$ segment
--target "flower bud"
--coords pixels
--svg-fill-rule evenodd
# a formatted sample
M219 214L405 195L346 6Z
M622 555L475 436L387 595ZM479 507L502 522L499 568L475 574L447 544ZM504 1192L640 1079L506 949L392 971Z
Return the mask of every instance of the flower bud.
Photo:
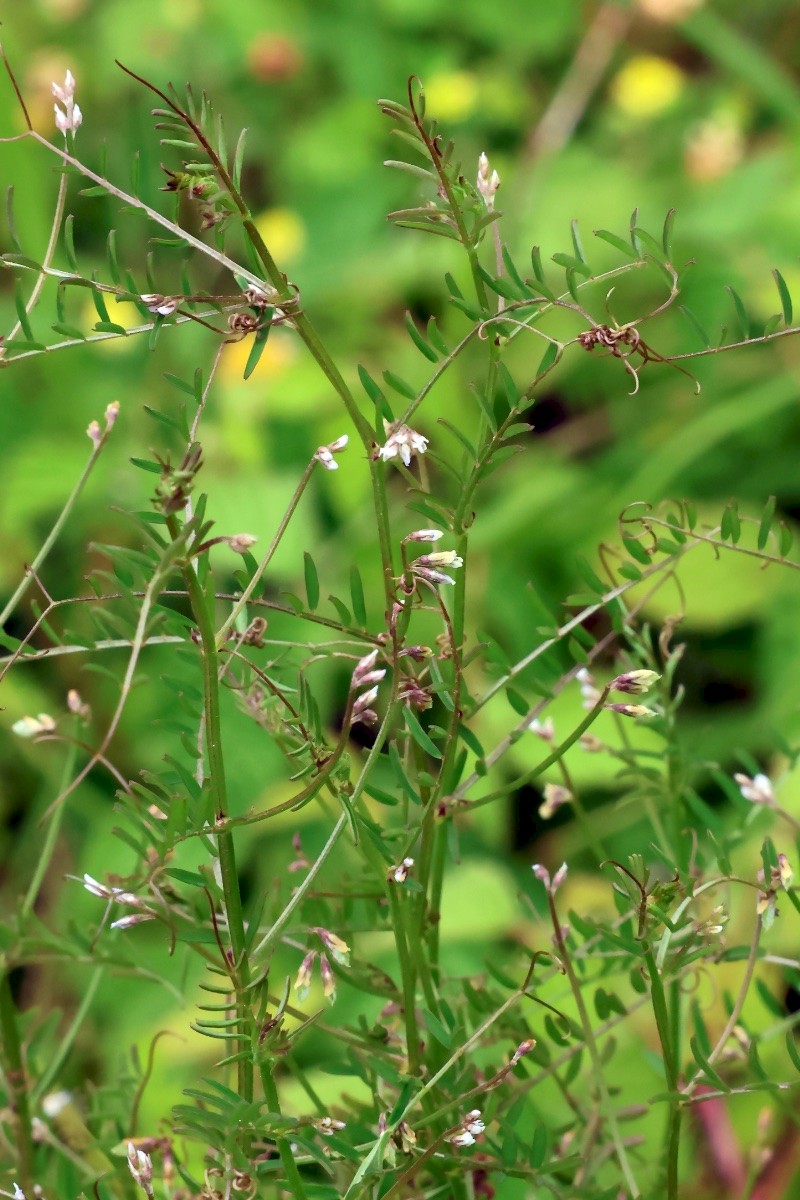
M649 690L660 679L660 675L656 672L644 669L631 671L618 675L609 685L611 690L631 694L641 694Z

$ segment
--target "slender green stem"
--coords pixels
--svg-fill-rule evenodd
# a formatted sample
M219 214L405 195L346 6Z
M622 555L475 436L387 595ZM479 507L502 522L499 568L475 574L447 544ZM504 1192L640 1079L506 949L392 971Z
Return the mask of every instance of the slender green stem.
M70 1052L93 1001L105 970L104 964L96 967L82 993L80 1002L68 1029L61 1039L57 1050L49 1061L46 1068L31 1091L31 1103L34 1109L51 1088Z
M564 939L552 891L548 889L548 901L554 932L554 938L560 959L568 979L583 1031L585 1043L591 1059L598 1095L602 1103L603 1116L608 1124L617 1159L629 1190L634 1200L640 1196L641 1192L632 1171L621 1136L604 1076L603 1067L594 1031L584 1000L581 984L575 972L570 953Z
M670 1095L665 1139L666 1153L666 1200L678 1200L678 1174L682 1111L679 1093L679 1065L675 1055L675 1038L662 979L651 947L647 943L644 948L644 958L650 981L652 1007L662 1051L666 1080Z
M230 612L220 628L215 638L215 646L217 650L223 647L230 631L239 615L245 608L263 576L276 551L295 512L308 483L315 465L315 459L311 459L302 476L264 555L252 577L243 591L234 604Z
M388 887L389 902L401 975L403 992L403 1004L409 1073L416 1077L420 1070L420 1038L416 1015L416 983L417 975L413 956L410 952L408 943L409 923L406 901L408 897L398 895L398 885L390 883Z
M51 231L48 242L33 289L25 304L25 313L30 314L34 309L48 276L48 272L54 256L63 219L68 183L68 177L64 172L60 179ZM22 329L22 322L19 318L6 338L7 347Z
M17 1131L19 1186L26 1195L33 1195L34 1146L32 1136L31 1115L27 1079L18 1027L18 1017L11 990L8 970L4 969L0 977L0 1033L2 1037L2 1055L4 1060L12 1110L14 1114Z
M26 570L23 578L0 613L0 630L2 628L27 591L31 582L37 575L61 533L74 508L76 503L88 480L107 438L105 432L94 447L80 476L56 521L33 560Z
M45 876L49 868L57 842L65 806L59 805L54 811L48 824L43 845L38 856L33 876L20 908L20 914L23 919L27 917L33 909ZM74 739L69 741L67 752L57 793L61 794L68 785L74 771L78 752L78 743Z
M304 1183L293 1154L289 1140L285 1137L276 1137L275 1141L285 1174L285 1183L292 1195L299 1200L305 1200L306 1192ZM270 1063L261 1063L259 1069L264 1095L269 1111L281 1115L279 1095Z
M208 767L208 776L216 819L224 824L229 813L221 728L220 707L219 664L211 606L213 599L207 600L194 565L190 563L183 567L182 571L192 610L200 634L204 683L204 725ZM246 995L249 982L249 966L246 951L245 928L232 831L224 826L217 833L221 886L223 891L232 958L231 977L236 991L237 1007L242 1030L249 1021ZM239 1092L245 1100L253 1100L253 1063L246 1054L237 1063ZM180 537L180 528L175 516L168 516L165 522L173 539Z

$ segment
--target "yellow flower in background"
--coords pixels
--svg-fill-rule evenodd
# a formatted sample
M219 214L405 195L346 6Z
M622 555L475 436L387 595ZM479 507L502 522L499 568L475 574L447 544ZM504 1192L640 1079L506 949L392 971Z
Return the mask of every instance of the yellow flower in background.
M474 112L477 106L479 89L477 79L472 73L465 71L438 72L426 80L424 90L428 110L437 120L454 122L464 120Z
M281 375L296 358L296 350L291 338L287 333L274 330L270 333L269 338L251 378L263 381L273 379ZM219 377L223 383L241 382L253 343L253 337L246 337L240 341L232 342L225 346L219 368Z
M281 267L289 260L300 254L305 247L307 239L306 228L301 218L295 211L285 208L271 208L263 211L256 219L255 223L257 228L273 257Z
M103 293L103 298L110 322L127 329L144 324L144 319L134 304L128 301L119 301L112 293ZM87 295L78 326L89 334L93 332L94 326L100 319L91 297ZM133 347L140 338L148 335L143 334L131 339L120 336L112 336L94 343L94 345L117 350Z
M677 22L686 18L702 4L704 0L638 0L638 6L644 14L654 20L665 23Z
M685 77L680 68L666 58L654 55L635 55L623 66L611 83L611 97L614 104L627 115L636 118L646 118L658 115L675 103L684 87Z

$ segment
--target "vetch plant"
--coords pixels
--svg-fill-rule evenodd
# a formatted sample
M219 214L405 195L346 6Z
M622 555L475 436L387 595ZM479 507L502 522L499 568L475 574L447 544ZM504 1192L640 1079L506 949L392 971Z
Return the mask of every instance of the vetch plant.
M800 910L791 872L799 822L773 781L749 757L734 774L687 751L679 734L681 646L675 621L653 626L648 599L702 546L795 570L789 530L769 504L754 529L733 500L711 526L686 501L653 507L629 496L615 546L604 545L553 628L530 625L530 642L517 657L469 624L473 529L507 459L523 452L538 392L566 354L611 357L626 391L638 392L658 370L689 374L693 360L797 333L787 286L775 271L781 315L745 338L672 354L660 348L658 319L681 300L685 270L673 264L673 213L657 238L633 219L624 235L596 231L619 255L618 266L595 275L574 223L568 251L518 265L503 240L498 175L485 155L463 172L412 79L405 102L379 102L413 161L394 161L422 195L390 216L396 226L446 239L467 264L468 292L449 274L445 285L461 330L408 316L406 330L428 373L419 382L342 367L259 232L243 189L244 135L231 152L209 100L130 76L156 97L156 124L171 161L162 190L178 202L169 216L82 159L74 140L82 119L71 74L54 89L58 140L36 132L10 67L26 131L9 138L50 154L60 173L51 236L39 259L13 238L3 265L20 280L16 324L3 341L5 368L101 340L144 335L165 354L164 331L193 324L206 338L206 359L189 379L171 375L180 403L156 415L158 450L129 449L150 494L146 509L132 507L129 544L96 546L98 564L84 594L59 595L48 561L88 479L137 397L116 398L90 427L88 465L3 611L3 676L65 655L116 662L112 707L100 723L73 687L61 712L7 720L21 747L62 756L62 782L45 807L40 853L24 894L3 925L0 989L3 1184L8 1195L175 1198L292 1195L300 1200L541 1195L592 1200L680 1195L681 1179L693 1180L699 1108L724 1122L724 1106L756 1100L775 1122L751 1175L751 1193L790 1124L800 1058L775 989L779 970L797 980L800 960L773 950L766 932ZM278 324L307 353L339 400L343 433L313 451L266 546L246 532L213 532L214 507L202 490L205 426L225 345L249 340L248 379ZM155 1050L116 1080L72 1079L71 1066L103 979L118 972L156 987L172 954L199 979L191 1025L211 1047L182 1101L143 1122ZM534 787L542 822L574 822L569 862L534 863L516 897L520 930L503 945L486 942L479 971L464 971L441 925L449 891L458 881L462 846L486 809ZM114 825L128 868L99 878L82 864L63 881L65 908L83 888L97 904L87 924L36 911L45 876L58 871L65 813L99 774L117 794ZM372 519L368 562L342 539L331 559L297 552L298 595L271 586L277 550L295 547L292 522L311 490L335 483L334 471L363 473ZM109 232L105 267L82 264L67 209L76 181L145 218L182 258L155 253L126 267ZM129 768L117 762L118 739L143 678L169 696L171 749ZM14 987L19 972L42 966L84 971L83 1002L68 1024L27 1012ZM464 355L476 364L464 429L436 415L436 386ZM247 797L228 788L245 724L272 754ZM576 763L587 751L606 760L615 795L608 814L586 803ZM643 275L661 295L641 316L619 324L610 313L611 290ZM281 874L254 888L251 849L288 839ZM99 318L90 334L73 326L70 296L89 293ZM508 365L522 338L542 353L522 379ZM326 834L313 851L296 830L312 807ZM108 317L107 298L132 306L139 323L125 331ZM709 780L736 816L725 823L701 792ZM605 903L581 904L578 874L591 874ZM380 605L367 609L363 577L380 577ZM574 701L571 725L547 711L562 699ZM782 772L795 768L798 750L781 745ZM469 899L477 930L485 902L478 889ZM231 573L216 557L228 549L241 558ZM707 1012L705 991L719 991L722 1004ZM327 687L343 680L338 714ZM330 1003L348 1003L346 1020L329 1013Z

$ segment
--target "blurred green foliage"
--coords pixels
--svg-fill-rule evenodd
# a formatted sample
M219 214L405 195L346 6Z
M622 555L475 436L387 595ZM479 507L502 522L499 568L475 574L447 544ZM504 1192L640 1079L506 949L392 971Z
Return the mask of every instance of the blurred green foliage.
M770 272L776 267L796 290L800 190L800 10L791 0L716 0L673 22L651 15L670 2L592 6L572 0L369 0L282 4L270 1L36 0L10 14L3 36L38 130L52 125L50 82L72 68L84 117L80 152L91 163L106 145L109 175L125 184L138 154L145 199L162 204L160 160L177 165L158 145L146 95L114 65L115 57L158 83L191 81L212 96L232 138L249 127L244 185L265 238L354 384L357 363L420 381L423 369L404 332L403 313L436 317L455 338L461 318L447 306L442 274L465 270L451 244L389 227L385 214L420 200L415 180L381 167L399 152L374 101L404 96L408 75L418 75L470 178L483 149L501 174L502 236L523 263L535 242L546 257L569 246L569 220L577 217L595 271L619 260L590 230L624 231L635 207L649 229L676 207L677 260L698 262L683 299L713 340L722 326L738 336L731 284L762 323L781 306ZM615 537L618 514L630 502L686 496L714 520L733 494L756 516L770 494L789 523L800 517L798 343L789 337L770 346L698 360L699 397L688 379L658 362L645 367L637 396L619 361L571 352L535 399L525 453L491 478L474 531L469 625L499 639L509 659L520 657L581 583L575 560ZM0 374L0 597L10 594L84 464L87 423L118 397L123 403L118 429L44 572L43 583L58 597L78 594L97 559L92 542L123 543L133 535L118 509L147 507L150 479L131 470L128 457L169 447L168 436L142 406L170 411L180 399L163 372L189 377L214 354L209 335L194 329L165 333L153 354L142 339L65 351L16 364ZM688 753L736 770L740 750L769 765L780 741L800 734L800 585L795 574L698 551L644 611L650 621L681 612L687 651L678 676L687 693L679 728ZM203 484L218 533L251 532L266 544L314 447L343 432L339 401L287 331L277 329L252 380L242 382L246 349L228 348L205 420ZM569 823L545 831L528 796L505 809L483 809L462 832L462 863L442 917L448 969L479 972L478 938L530 937L517 897L532 857L581 854L581 837ZM0 731L0 846L4 903L12 907L37 859L41 814L59 788L59 747L19 745L8 729L24 712L63 712L67 688L77 687L103 727L116 699L113 684L74 655L7 674ZM141 1124L157 1120L214 1046L185 1035L194 966L178 956L162 969L179 991L127 978L104 978L62 1084L89 1079L102 1091L135 1043L143 1054L158 1029L181 1030L181 1040L161 1041ZM339 473L314 480L270 572L273 591L302 588L302 550L313 549L326 594L346 595L350 562L368 556L367 473L346 459ZM129 851L112 835L114 780L98 769L71 800L41 915L53 924L94 920L97 901L59 882L70 871L124 871ZM111 752L125 776L157 761L170 744L169 654L152 653ZM29 145L2 146L3 179L13 182L20 239L35 255L46 243L57 179L50 159ZM229 763L232 805L242 811L286 774L276 750L230 705L226 715L238 750ZM298 823L309 855L321 846L326 827L307 810L247 837L242 862L251 894L285 871ZM101 264L106 223L118 227L122 258L145 252L141 218L72 193L78 253ZM467 352L424 407L420 429L441 444L440 415L468 433L478 421ZM73 1013L91 970L77 963L64 972L30 970L20 982L21 1000ZM661 302L663 280L623 277L609 304L620 322ZM672 309L643 331L660 354L698 349L702 343ZM595 808L613 795L608 764L575 751L569 765ZM533 375L542 348L520 337L508 363L522 386ZM508 705L500 700L484 710L484 740L491 745L510 724ZM332 672L319 681L333 721L341 707L347 679ZM0 132L19 132L22 120L7 85L0 95ZM577 694L555 703L556 725L571 728L580 713ZM0 276L2 328L14 324L13 278ZM464 925L462 896L484 895L480 928ZM373 622L380 617L379 578L367 567L367 608ZM157 257L159 284L169 293L176 261L164 250ZM597 886L578 874L576 905L591 903ZM71 320L88 328L96 318L73 297ZM635 850L635 827L627 825L617 853ZM783 802L800 811L800 787L788 784ZM273 616L269 635L279 639L289 623ZM515 750L519 767L536 760L534 749ZM310 1062L318 1048L313 1033L303 1045ZM378 963L389 943L372 934ZM700 776L711 804L723 798ZM639 1051L623 1047L622 1068ZM315 1083L325 1096L324 1062ZM399 476L394 502L406 503ZM344 987L340 1020L350 1016Z

